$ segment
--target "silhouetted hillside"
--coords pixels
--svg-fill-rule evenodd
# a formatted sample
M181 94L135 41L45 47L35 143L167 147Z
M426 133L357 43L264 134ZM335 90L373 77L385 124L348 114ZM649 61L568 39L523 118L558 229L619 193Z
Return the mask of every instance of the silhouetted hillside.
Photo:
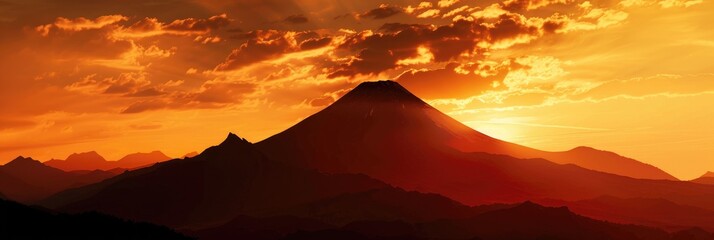
M315 171L296 168L268 160L248 142L230 133L226 140L219 145L209 148L194 158L174 160L157 164L151 167L132 171L100 183L62 192L42 202L46 206L75 212L80 211L95 210L130 219L147 221L175 227L199 226L227 221L239 215L258 215L273 209L306 203L351 192L358 192L388 186L380 182L361 175L331 174L322 174Z
M6 194L8 198L25 203L39 200L57 192L74 187L79 187L88 184L98 182L116 175L115 173L103 171L73 172L67 172L47 166L42 163L31 158L18 157L7 164L0 166L0 190Z
M540 159L522 159L501 155L468 152L473 151L490 152L520 156L524 153L541 153L548 156L553 153L542 152L494 139L471 129L430 106L393 81L364 82L330 106L282 132L256 144L269 158L286 163L330 173L354 173L363 174L405 189L437 193L466 204L513 203L531 199L550 198L573 200L592 198L604 195L609 195L627 198L635 197L664 198L677 203L690 205L714 210L714 188L675 181L641 180L587 169L570 164L562 165ZM633 161L610 153L584 148L579 148L567 153L575 156L590 152L597 156L610 157L622 160L621 166L630 166Z
M474 130L432 107L394 81L363 82L327 108L309 117L292 127L256 144L270 157L316 168L330 172L359 171L361 167L354 164L371 162L363 159L391 157L409 158L408 154L402 157L401 152L408 151L416 154L426 150L450 150L455 149L465 152L482 152L508 155L520 158L545 158L560 164L572 163L589 169L637 178L677 180L658 168L616 154L587 148L578 148L564 152L546 152L495 139ZM435 157L432 152L428 157Z
M150 224L127 221L97 213L65 214L57 214L41 209L26 206L6 200L0 200L0 239L103 239L144 239L148 240L159 239L191 239L164 227Z
M568 202L559 200L539 200L538 203L550 206L566 206L576 213L592 218L606 220L614 222L635 224L653 226L673 231L687 229L693 227L699 227L710 231L714 231L714 211L701 208L677 204L663 199L633 198L620 198L608 196L604 196L592 199Z

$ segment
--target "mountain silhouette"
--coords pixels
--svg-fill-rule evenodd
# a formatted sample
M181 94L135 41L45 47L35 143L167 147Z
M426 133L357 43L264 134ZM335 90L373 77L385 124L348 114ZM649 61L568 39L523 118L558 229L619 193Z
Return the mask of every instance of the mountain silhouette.
M90 170L110 170L119 168L120 169L133 169L147 166L159 162L170 160L171 158L159 151L155 151L147 153L135 153L127 155L116 161L109 161L94 151L82 153L73 153L64 160L53 159L46 162L43 164L67 171Z
M436 195L411 192L390 188L345 195L296 207L302 211L269 217L260 217L240 216L222 225L188 232L200 239L401 239L611 239L643 240L674 239L675 235L698 232L685 231L672 234L662 230L634 225L624 225L595 220L574 214L565 207L546 207L530 202L513 205L507 205L476 207L468 207ZM707 239L714 239L709 232L701 231L700 233L711 235ZM399 205L400 200L405 204Z
M146 221L176 227L193 227L224 222L240 215L249 215L258 216L273 209L286 207L351 192L357 192L388 186L362 175L324 174L314 171L292 167L269 160L250 143L234 134L230 134L221 144L209 148L194 158L180 159L159 163L147 168L131 171L100 183L62 192L42 202L44 206L75 212L94 210L130 219Z
M67 171L80 170L86 170L107 169L107 160L95 151L89 151L91 152L78 153L74 153L70 155L64 160L53 159L46 162L44 164L55 168Z
M402 221L360 221L347 224L339 228L311 231L298 231L280 239L471 239L490 240L513 239L567 239L578 240L582 239L645 240L655 240L682 239L687 236L701 237L691 239L713 239L711 234L705 231L693 229L672 233L657 229L633 225L623 225L595 220L576 215L565 208L558 208L544 207L530 202L526 202L515 206L481 213L468 218L460 219L447 219L418 223L410 223Z
M588 199L606 195L628 198L639 197L667 199L676 203L714 209L714 188L673 181L638 179L587 169L571 164L563 165L540 159L520 159L508 156L504 152L518 155L535 150L495 139L475 131L433 108L412 94L395 82L381 81L362 83L333 104L284 131L256 144L270 159L293 165L331 173L365 174L389 184L409 190L438 193L466 204L483 204L503 202L522 202L530 199L551 198L570 200ZM599 155L613 157L609 153L585 148L579 148L565 154L579 155L586 152L597 151ZM477 151L503 153L498 156ZM693 199L685 196L700 196ZM552 153L540 152L547 155Z
M609 196L603 196L598 198L568 202L550 199L538 200L537 203L549 206L566 206L573 211L579 214L587 217L620 223L652 226L671 231L685 230L692 227L698 227L710 231L714 231L714 211L701 208L677 204L667 200L661 199L635 198L630 198L626 199Z
M708 172L697 178L690 181L693 182L702 184L705 184L714 185L714 172Z
M411 93L396 82L391 81L363 82L327 108L311 116L285 131L258 143L259 148L279 159L297 158L295 160L304 165L317 164L322 170L333 171L346 170L346 166L356 159L371 157L361 152L360 146L376 152L390 152L399 151L410 146L422 145L431 149L455 149L465 152L481 152L506 155L522 158L545 158L554 162L564 164L571 163L586 168L636 178L677 180L658 168L616 154L583 147L564 152L545 152L492 138L474 130L435 109Z
M47 166L40 162L31 158L18 157L0 167L0 192L6 193L8 198L22 202L33 202L47 197L62 190L73 187L77 187L101 181L116 175L115 173L103 171L71 172L67 172Z
M579 216L564 208L548 208L531 203L511 205L534 199L557 199L569 202L609 195L618 198L662 199L673 204L664 211L682 206L714 211L714 186L680 181L641 179L594 170L573 164L560 164L541 158L519 158L494 152L543 152L494 139L469 128L428 105L394 82L382 81L361 84L332 105L283 132L256 144L231 134L221 143L192 158L177 159L126 172L101 182L61 192L41 201L42 206L69 212L98 211L129 219L165 225L201 235L221 236L226 233L235 236L277 237L262 231L273 223L287 239L310 239L316 237L355 239L391 237L419 238L494 239L667 239L673 237L663 231L649 228L612 224ZM580 147L566 153L576 155L593 152L604 158L634 161L612 153ZM335 226L327 229L314 228L293 232L302 226ZM236 224L251 222L256 229L240 229ZM646 225L646 214L629 220ZM699 233L693 229L682 236ZM606 211L614 214L615 206Z
M191 239L167 228L146 223L136 223L97 213L65 214L60 214L38 208L26 206L12 201L0 200L0 239L138 239Z

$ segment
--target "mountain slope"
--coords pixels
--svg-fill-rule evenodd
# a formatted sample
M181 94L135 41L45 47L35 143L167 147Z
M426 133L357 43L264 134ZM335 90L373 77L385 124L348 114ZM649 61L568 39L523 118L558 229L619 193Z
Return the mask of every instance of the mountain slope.
M115 164L114 168L125 168L130 169L150 165L155 163L160 162L166 161L172 158L165 155L165 154L159 151L153 151L148 153L136 153L130 154L118 160Z
M92 183L98 182L116 175L114 173L102 171L78 172L67 172L47 166L31 158L18 157L7 164L0 166L0 174L6 176L5 180L1 180L0 191L6 193L10 199L23 202L30 202L38 200L65 189L73 187L77 187Z
M110 169L107 166L107 160L96 152L91 150L90 152L78 153L74 153L69 156L64 160L54 159L48 161L43 164L49 166L66 171L83 170Z
M620 198L608 196L603 196L598 198L568 202L559 200L538 200L537 203L549 206L566 206L574 212L584 216L620 223L634 224L651 226L661 228L667 230L681 230L693 227L697 227L705 229L709 231L714 231L714 211L700 208L677 204L663 199L633 198Z
M135 223L96 213L87 213L72 215L52 213L41 209L26 206L6 200L0 200L0 239L148 239L190 239L167 228L146 223Z
M710 233L699 230L691 230L678 232L673 234L657 229L631 225L623 225L594 220L574 214L566 208L556 208L544 207L530 202L526 202L513 207L486 212L464 219L449 219L419 223L409 223L401 221L360 221L351 223L338 228L323 230L296 232L280 239L478 239L483 240L524 239L598 240L602 239L621 240L662 240L685 239L679 237L695 235L699 238L688 238L707 240L714 239Z
M696 179L690 181L693 182L703 184L705 184L714 185L714 173L712 172L708 172Z
M259 215L272 209L288 207L350 192L356 192L386 187L383 183L361 175L345 175L323 174L313 171L290 167L268 160L248 142L231 133L220 145L209 148L199 155L193 158L174 160L157 164L150 167L128 172L100 183L66 191L49 198L42 203L46 206L71 211L95 210L130 219L147 221L175 227L193 227L225 222L238 215Z
M574 165L561 165L537 159L524 160L506 156L464 152L477 151L521 156L529 153L550 154L491 138L468 127L440 112L422 101L394 82L382 81L363 83L330 106L282 132L256 144L265 153L274 160L330 173L362 173L404 189L438 193L467 204L480 204L498 202L522 202L530 199L553 198L572 200L593 198L604 195L624 197L641 197L666 198L675 202L714 209L714 188L693 184L670 181L640 180L581 168ZM573 152L580 155L582 148Z

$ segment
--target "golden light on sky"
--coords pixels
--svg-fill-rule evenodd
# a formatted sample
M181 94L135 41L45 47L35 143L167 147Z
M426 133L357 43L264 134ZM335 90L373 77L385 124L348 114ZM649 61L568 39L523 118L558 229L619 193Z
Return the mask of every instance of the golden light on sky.
M63 158L74 152L97 151L109 159L116 159L128 153L160 150L175 158L217 143L229 130L256 142L277 133L325 107L361 81L392 78L445 113L493 137L545 150L560 151L583 145L611 151L654 165L682 179L691 179L714 169L714 30L711 26L714 2L699 0L629 0L615 1L544 0L474 1L470 0L414 1L344 1L336 0L88 1L4 0L0 2L0 164L20 155L41 159Z

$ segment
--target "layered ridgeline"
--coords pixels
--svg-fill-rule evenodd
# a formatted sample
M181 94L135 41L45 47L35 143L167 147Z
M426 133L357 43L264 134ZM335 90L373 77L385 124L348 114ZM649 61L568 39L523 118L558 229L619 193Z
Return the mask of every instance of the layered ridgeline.
M130 154L115 161L109 161L94 151L79 153L73 153L64 160L54 159L45 162L43 164L66 171L89 170L102 170L125 169L133 169L148 166L155 163L169 160L172 159L159 151L154 151L146 153L136 153Z
M695 229L686 229L671 233L654 228L610 223L579 216L562 207L556 208L545 207L529 202L514 204L499 204L470 207L439 195L402 190L360 174L329 174L272 161L266 157L250 143L232 134L222 143L208 149L194 158L172 160L146 168L128 172L100 183L63 192L44 201L44 205L63 211L74 212L97 211L132 220L152 222L180 229L187 235L205 239L494 239L531 239L541 237L559 239L678 240L679 236L704 235L703 239L714 239L710 233Z
M22 202L31 202L40 200L60 191L93 183L112 177L119 173L114 172L97 170L91 171L75 171L67 172L62 170L47 166L40 162L31 158L19 157L0 167L0 190L7 198Z
M714 185L714 172L707 172L701 176L700 177L693 180L690 181L692 182L698 183L702 184L705 184Z
M503 239L508 232L535 237L546 236L563 239L669 239L672 235L658 230L605 223L580 217L563 208L546 208L530 203L516 209L528 200L558 199L564 205L585 199L593 199L607 195L636 202L663 199L676 205L714 211L714 186L669 180L641 179L593 170L573 164L557 164L562 160L526 159L511 157L526 154L559 154L539 151L494 139L467 127L428 105L394 82L383 81L362 84L332 105L283 132L256 144L252 144L232 134L222 143L192 158L173 160L125 173L103 182L59 193L41 202L44 206L72 212L95 210L127 218L191 229L190 233L203 236L227 236L231 234L262 234L283 228L283 234L272 238L291 236L296 238L329 237L336 233L340 239L349 239L343 234L360 236L395 231L399 234L449 238L452 231L457 238ZM642 169L629 174L648 172L668 179L667 174L653 167L617 155L579 147L570 153L594 152L590 155ZM517 227L479 228L485 224L512 222L524 219ZM621 221L648 224L647 217L635 217ZM552 226L568 226L573 219L580 219L577 226L561 228ZM587 162L594 158L570 159L569 163ZM529 218L518 218L520 212L532 213ZM468 206L505 202L507 205ZM505 210L515 208L513 215ZM684 234L700 234L696 230ZM685 223L679 229L691 227Z

